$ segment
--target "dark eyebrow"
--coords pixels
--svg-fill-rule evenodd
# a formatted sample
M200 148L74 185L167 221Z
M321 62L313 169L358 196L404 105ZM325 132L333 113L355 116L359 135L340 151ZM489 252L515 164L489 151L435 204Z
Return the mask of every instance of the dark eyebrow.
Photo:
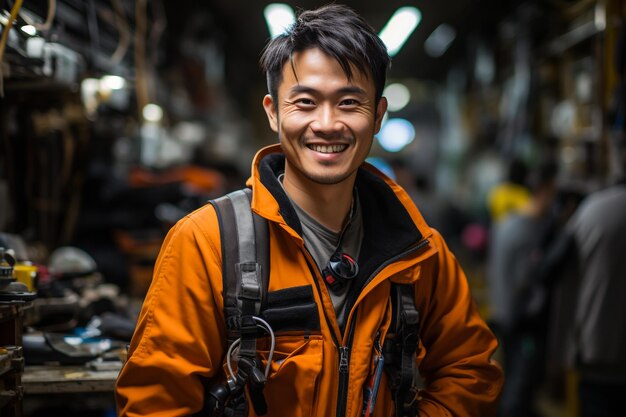
M359 87L353 86L349 86L340 89L339 92L345 94L350 94L348 93L363 95L367 95L366 91Z
M353 86L349 86L338 89L338 93L343 94L352 94L367 95L366 91L359 87ZM313 88L301 85L296 85L290 89L290 93L305 93L314 94L318 91Z
M301 85L296 85L290 89L290 92L293 93L308 93L312 94L318 91L312 88Z

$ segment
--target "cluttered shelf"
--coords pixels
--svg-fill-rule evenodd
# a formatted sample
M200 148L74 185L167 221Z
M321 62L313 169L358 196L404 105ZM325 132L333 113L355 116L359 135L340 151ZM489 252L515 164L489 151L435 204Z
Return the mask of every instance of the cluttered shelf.
M62 248L51 256L52 260L61 259L60 263L68 267L64 269L52 261L47 265L32 265L22 250L4 249L3 240L9 242L7 235L0 234L0 276L0 417L33 417L55 415L86 417L90 415L115 415L114 385L126 355L126 347L134 328L135 313L142 301L122 296L118 287L103 280L92 259L72 248ZM18 244L5 246L21 248Z

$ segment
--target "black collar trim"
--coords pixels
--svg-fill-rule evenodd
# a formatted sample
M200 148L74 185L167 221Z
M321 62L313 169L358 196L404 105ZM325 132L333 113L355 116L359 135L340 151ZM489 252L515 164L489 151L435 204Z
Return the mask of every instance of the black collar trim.
M415 245L422 239L422 235L405 208L398 199L393 190L379 177L363 169L359 169L356 181L356 186L359 191L358 195L363 215L364 239L358 262L360 266L361 275L369 276L381 263ZM285 169L285 158L283 154L269 154L259 162L259 176L261 181L276 200L280 208L280 213L287 224L301 236L303 235L301 224L296 212L278 179Z
M279 206L279 212L287 224L302 237L303 235L302 227L298 216L296 212L278 179L279 176L285 172L285 157L281 154L270 154L263 158L259 164L259 174L260 180L277 201Z

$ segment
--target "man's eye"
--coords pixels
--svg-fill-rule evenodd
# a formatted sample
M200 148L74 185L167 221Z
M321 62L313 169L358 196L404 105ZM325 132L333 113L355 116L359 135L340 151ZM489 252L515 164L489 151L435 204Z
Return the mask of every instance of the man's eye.
M357 100L353 99L346 99L341 101L341 105L346 106L354 106L359 104L359 102Z
M297 104L309 106L310 105L314 105L314 104L313 100L306 98L302 98L295 100L296 105Z

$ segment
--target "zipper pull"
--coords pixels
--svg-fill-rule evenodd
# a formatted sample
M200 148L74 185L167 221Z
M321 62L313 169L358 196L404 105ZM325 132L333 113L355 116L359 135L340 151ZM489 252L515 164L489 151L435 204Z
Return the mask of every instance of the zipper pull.
M349 364L349 348L346 346L341 346L340 348L339 346L340 355L339 372L342 373L346 373L348 372Z

